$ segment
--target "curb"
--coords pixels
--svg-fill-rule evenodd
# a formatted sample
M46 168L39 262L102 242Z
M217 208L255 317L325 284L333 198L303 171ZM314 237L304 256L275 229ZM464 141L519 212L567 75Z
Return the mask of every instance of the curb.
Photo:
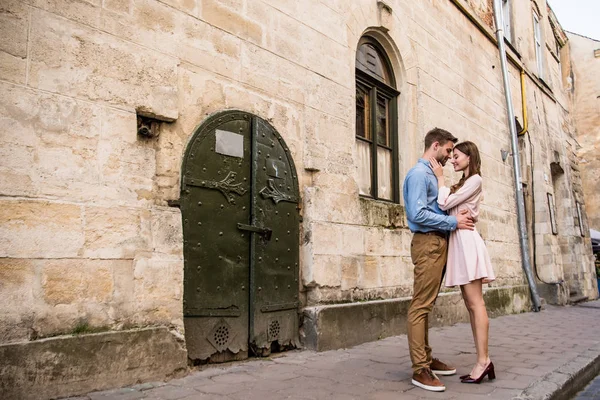
M557 370L546 375L532 384L518 396L513 398L513 400L566 400L570 399L600 373L600 346L595 346L584 352L590 356L581 355L563 365Z

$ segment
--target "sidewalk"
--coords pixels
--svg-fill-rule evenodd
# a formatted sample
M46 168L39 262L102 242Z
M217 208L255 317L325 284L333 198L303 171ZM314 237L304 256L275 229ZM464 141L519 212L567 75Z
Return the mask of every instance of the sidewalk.
M414 387L410 382L411 374L406 335L397 336L347 349L319 353L308 351L297 351L280 354L269 359L257 359L228 365L204 367L201 371L194 371L184 378L89 394L71 399L110 400L163 399L167 400L302 399L335 400L358 399L389 400L406 399L537 399L570 398L600 371L600 300L575 306L558 307L548 306L541 312L505 316L490 320L490 354L495 366L497 379L477 385L461 384L457 376L467 373L475 360L470 325L464 324L430 330L430 337L435 356L457 366L457 375L441 378L448 388L444 393L433 393Z

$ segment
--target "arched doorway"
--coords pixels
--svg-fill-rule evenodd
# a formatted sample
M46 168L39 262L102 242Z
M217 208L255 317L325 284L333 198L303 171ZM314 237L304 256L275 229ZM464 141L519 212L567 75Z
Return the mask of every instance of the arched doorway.
M189 358L198 362L219 362L245 358L249 355L269 355L272 349L296 346L298 334L298 266L299 248L298 181L295 167L288 148L280 135L269 123L258 117L242 111L225 111L209 117L195 132L186 150L182 167L181 198L184 244L184 300L183 309L186 340Z

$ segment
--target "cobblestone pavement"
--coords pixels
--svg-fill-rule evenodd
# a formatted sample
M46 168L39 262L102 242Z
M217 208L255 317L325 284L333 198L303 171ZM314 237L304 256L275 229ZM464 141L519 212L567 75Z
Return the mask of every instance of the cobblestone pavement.
M432 393L411 385L411 367L405 334L345 349L318 353L310 351L293 351L266 359L258 359L218 366L210 366L192 372L184 378L89 394L70 400L131 400L142 399L187 400L320 399L327 400L365 399L379 400L392 399L542 399L567 385L573 385L572 380L582 370L600 362L600 302L596 301L577 306L556 307L548 306L541 312L504 316L490 320L490 353L495 366L497 379L477 385L461 384L457 376L468 373L475 358L470 325L462 323L454 326L430 329L430 337L435 356L457 366L457 375L441 378L448 388L444 393Z

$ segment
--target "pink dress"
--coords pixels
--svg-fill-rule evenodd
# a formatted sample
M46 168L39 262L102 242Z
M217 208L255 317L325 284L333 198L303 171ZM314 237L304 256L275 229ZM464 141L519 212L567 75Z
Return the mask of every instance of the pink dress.
M495 277L488 252L482 238L476 230L458 229L450 233L448 249L448 257L446 271L445 286L450 287L466 284L474 280L481 279L486 283L493 281ZM448 211L449 215L457 216L462 209L468 210L476 223L479 215L479 204L482 198L482 179L480 175L473 175L466 180L463 186L454 193L450 195L450 188L446 187L439 188L438 203L441 209Z

